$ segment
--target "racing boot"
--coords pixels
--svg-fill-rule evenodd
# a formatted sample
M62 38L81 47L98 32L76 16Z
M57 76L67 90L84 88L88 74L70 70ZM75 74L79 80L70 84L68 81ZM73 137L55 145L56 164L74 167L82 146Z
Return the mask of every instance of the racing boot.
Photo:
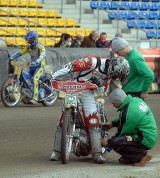
M62 130L60 126L58 125L56 129L55 138L53 149L50 159L50 161L57 161L61 159L61 138Z
M106 159L103 157L102 156L101 138L101 133L99 127L91 127L93 128L89 128L90 139L91 143L92 153L93 159L95 163L101 164L105 163Z

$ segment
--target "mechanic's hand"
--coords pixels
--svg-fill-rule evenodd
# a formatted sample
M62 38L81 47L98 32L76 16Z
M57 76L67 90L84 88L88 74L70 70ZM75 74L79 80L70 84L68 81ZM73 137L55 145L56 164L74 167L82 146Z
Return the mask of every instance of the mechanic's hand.
M148 93L141 93L140 96L142 100L143 98L143 100L147 98L148 98Z
M103 125L102 124L102 129L107 131L113 127L112 123L107 123Z

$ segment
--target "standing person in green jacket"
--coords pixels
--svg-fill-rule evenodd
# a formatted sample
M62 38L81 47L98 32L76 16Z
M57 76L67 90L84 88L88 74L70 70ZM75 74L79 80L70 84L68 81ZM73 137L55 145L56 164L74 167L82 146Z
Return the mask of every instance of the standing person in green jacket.
M137 50L130 46L128 42L122 38L117 37L113 39L111 45L113 51L119 56L125 57L128 61L130 66L130 72L128 77L128 81L123 85L122 89L128 94L144 99L148 97L148 92L152 83L154 79L154 74L145 61L144 57L140 54Z
M111 122L113 123L107 123L104 127L104 129L108 130L112 128L113 127L117 127L117 133L112 138L108 140L108 148L112 148L115 152L119 153L122 156L119 158L119 162L123 164L131 164L135 166L143 166L149 161L152 159L152 155L146 150L149 150L155 146L157 142L158 138L158 132L156 122L154 116L152 112L145 102L141 99L137 97L133 97L130 95L127 96L123 90L119 88L115 88L109 95L109 99L115 108L118 108L119 114L119 118L116 119Z

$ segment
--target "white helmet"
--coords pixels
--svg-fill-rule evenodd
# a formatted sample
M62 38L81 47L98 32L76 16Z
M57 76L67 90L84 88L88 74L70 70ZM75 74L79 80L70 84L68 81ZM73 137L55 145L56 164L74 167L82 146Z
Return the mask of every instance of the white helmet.
M115 57L110 60L110 63L108 69L108 76L112 79L118 79L116 78L120 79L121 82L124 82L129 74L130 69L128 61L124 58L119 56L117 57Z

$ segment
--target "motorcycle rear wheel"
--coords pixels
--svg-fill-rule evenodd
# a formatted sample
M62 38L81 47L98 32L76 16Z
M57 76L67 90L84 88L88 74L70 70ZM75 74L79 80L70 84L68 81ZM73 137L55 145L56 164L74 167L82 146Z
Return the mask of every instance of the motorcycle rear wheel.
M4 105L4 106L8 107L12 107L16 106L19 102L21 98L21 87L18 83L18 86L15 87L15 76L11 76L5 80L2 85L1 90L1 100Z
M62 164L67 164L70 158L70 157L72 150L73 135L75 127L75 125L73 121L72 110L73 109L66 109L64 113L64 117L63 122L62 129L61 146L61 158Z

